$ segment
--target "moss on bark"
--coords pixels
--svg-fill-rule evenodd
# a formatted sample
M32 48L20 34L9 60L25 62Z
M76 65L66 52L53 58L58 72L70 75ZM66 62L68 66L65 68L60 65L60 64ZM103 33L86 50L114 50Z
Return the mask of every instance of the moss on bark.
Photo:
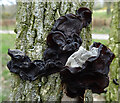
M109 87L107 88L108 90L106 96L106 100L111 102L116 101L118 101L118 85L116 85L113 83L113 79L119 79L119 68L120 68L118 63L119 61L119 55L118 51L119 45L119 39L118 39L120 34L119 33L119 25L118 27L119 22L120 6L119 7L120 3L120 2L115 2L114 5L113 14L112 12L113 16L112 17L111 28L109 42L109 44L108 45L110 49L114 52L115 56L115 58L112 63L110 67L110 74L109 72L110 80Z

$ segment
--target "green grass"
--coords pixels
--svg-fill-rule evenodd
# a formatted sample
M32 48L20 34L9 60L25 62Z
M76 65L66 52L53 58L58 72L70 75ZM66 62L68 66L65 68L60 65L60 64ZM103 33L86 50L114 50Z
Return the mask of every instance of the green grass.
M0 35L2 35L2 53L5 54L7 53L5 52L9 49L7 48L14 48L15 42L15 40L16 34L1 34Z
M99 40L93 39L92 42L100 42L105 45L109 44L108 43L108 40Z
M95 25L92 30L92 33L103 34L109 34L110 32L110 27L109 27L112 15L112 13L109 15L107 15L106 11L102 11L96 10L93 12L93 17L96 21ZM108 24L104 25L104 22ZM107 26L106 27L106 25L107 25Z
M111 18L112 14L112 13L109 15L107 15L106 11L102 11L96 10L97 11L93 11L93 18L107 18L105 19Z
M99 27L95 26L97 27L92 28L92 34L109 34L110 32L110 27L104 26Z
M14 30L15 29L15 25L10 25L12 26L0 26L0 30Z
M15 34L0 34L1 35L2 35L2 56L3 54L2 60L3 64L6 64L6 61L8 58L6 55L9 48L13 49L15 44L15 39L16 35ZM4 58L3 59L3 57L4 57Z
M10 93L10 81L11 77L10 79L10 73L6 66L8 61L10 60L9 56L7 54L8 48L9 48L13 49L15 44L15 39L16 35L14 34L0 34L0 36L2 39L1 38L2 47L0 47L0 48L2 51L2 79L1 77L2 85L2 96L0 93L0 100L4 100L2 101L8 100L8 97Z

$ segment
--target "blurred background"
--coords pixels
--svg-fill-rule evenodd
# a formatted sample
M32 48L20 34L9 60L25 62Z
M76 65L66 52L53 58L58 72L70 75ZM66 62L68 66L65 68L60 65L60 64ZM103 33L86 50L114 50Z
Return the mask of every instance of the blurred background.
M0 42L2 45L1 47L0 45L0 49L2 52L2 73L1 81L2 83L2 87L0 89L0 93L3 93L1 94L0 95L0 101L3 100L3 101L8 100L8 96L10 95L10 82L11 78L10 77L10 73L7 68L6 65L9 60L9 57L7 55L8 48L14 49L15 47L15 41L16 33L15 35L14 31L16 20L16 10L17 8L15 0L4 0L4 2L1 2L0 0L0 10L2 10L2 12L0 14ZM112 13L113 3L111 2L105 2L101 0L101 2L96 2L94 5L93 15L92 28L92 35L93 41L99 41L106 45L107 45L110 31L110 26ZM5 92L2 92L3 91Z

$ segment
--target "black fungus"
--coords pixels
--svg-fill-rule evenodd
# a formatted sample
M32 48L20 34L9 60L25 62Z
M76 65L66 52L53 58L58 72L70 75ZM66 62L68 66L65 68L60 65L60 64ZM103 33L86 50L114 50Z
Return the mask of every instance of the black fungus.
M79 96L83 97L84 95L85 89L90 89L95 93L100 93L104 92L104 88L108 87L109 81L108 74L109 70L109 66L112 61L114 57L114 54L105 46L100 43L95 43L91 46L98 48L99 52L97 56L95 57L91 57L86 61L82 67L69 67L65 66L67 60L72 54L78 50L82 43L82 40L80 36L80 31L81 33L82 28L86 27L91 23L92 17L92 12L87 8L83 7L78 9L76 14L67 14L57 19L50 33L48 34L47 39L47 47L43 55L43 60L37 60L31 61L29 57L27 56L22 52L18 50L8 50L8 53L11 58L7 65L10 71L11 72L19 75L21 79L26 80L32 81L37 79L38 77L47 76L54 73L59 72L60 72L62 81L66 86L66 94L71 97L75 97Z
M45 72L44 68L45 64L43 61L39 60L31 61L29 57L27 56L22 52L18 50L8 50L9 57L10 55L12 59L10 59L12 60L8 62L7 67L9 68L10 72L14 73L19 75L22 80L27 80L31 81L35 80L38 76L42 76Z
M91 19L91 15L89 15L89 14L93 14L92 13L89 9L85 8L82 10L79 9L79 10L76 15L74 14L66 14L65 16L61 16L61 17L57 19L50 33L48 34L47 39L47 47L43 55L43 60L44 61L40 60L31 61L30 58L20 51L18 50L8 50L9 57L10 55L12 59L11 60L7 65L10 71L10 72L18 74L23 80L27 80L32 81L38 78L38 77L45 76L49 75L53 73L60 72L63 68L64 70L64 66L69 56L73 53L78 50L82 43L82 40L80 36L80 33L83 27L85 27L84 25L85 21L89 23L86 24L90 24L91 21L86 20L88 19L88 18ZM86 15L88 12L89 17L86 19Z
M98 52L97 56L95 56L88 58L84 64L83 63L82 67L68 67L60 72L61 74L61 78L63 83L65 83L67 89L66 90L68 96L72 97L79 96L83 96L83 90L85 93L85 89L91 89L93 93L98 93L98 94L106 92L104 90L109 84L109 76L108 78L109 67L111 63L115 56L110 50L109 48L108 48L104 45L100 43L94 42L92 46L98 48ZM82 89L82 93L81 91Z
M89 25L92 19L92 13L88 8L85 7L79 8L77 11L78 18L79 16L81 20L82 18L83 22L83 26L85 27Z

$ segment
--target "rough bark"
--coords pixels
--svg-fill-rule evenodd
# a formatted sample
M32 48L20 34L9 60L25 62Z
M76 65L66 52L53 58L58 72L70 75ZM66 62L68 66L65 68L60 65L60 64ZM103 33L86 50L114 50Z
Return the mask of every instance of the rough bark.
M110 67L110 75L109 73L110 77L110 81L109 86L107 90L108 90L106 96L106 100L111 102L114 101L118 101L118 85L116 85L113 83L113 79L119 79L119 67L120 69L119 65L118 61L119 63L119 55L118 51L120 40L120 33L119 35L120 31L120 26L119 22L120 22L119 20L120 16L120 2L116 2L115 4L114 2L114 6L113 9L114 7L113 13L111 25L111 28L109 42L109 48L113 51L116 56Z
M94 4L90 2L88 3L84 2L80 3L76 2L23 2L17 2L17 15L16 19L17 23L15 31L17 35L16 42L16 48L21 50L25 52L32 60L38 59L42 59L42 54L46 47L46 37L48 33L51 29L53 25L55 20L62 15L66 14L67 13L75 13L76 10L81 6L90 7L92 10L93 5ZM48 101L56 101L60 102L60 101L62 97L62 87L59 73L57 73L46 77L44 77L38 80L31 82L27 81L23 81L17 76L13 74L12 73L13 78L11 84L12 90L10 97L10 101L39 101L43 102ZM83 44L87 49L88 47L88 46L91 42L91 36L90 27L82 31Z
M118 95L118 101L120 101L120 20L118 20L118 54L119 60L118 58L119 64L119 82ZM118 9L119 13L118 14L118 18L120 18L120 1L118 4Z

